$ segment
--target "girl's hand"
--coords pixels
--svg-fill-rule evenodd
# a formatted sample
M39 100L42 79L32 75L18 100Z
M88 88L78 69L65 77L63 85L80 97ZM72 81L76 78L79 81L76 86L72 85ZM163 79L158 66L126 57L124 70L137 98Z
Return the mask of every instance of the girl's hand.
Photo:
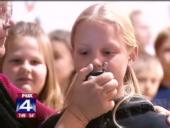
M160 106L154 106L155 110L159 113L167 116L167 122L170 126L170 111L169 111L164 108Z
M90 65L86 67L81 69L75 77L71 85L73 87L72 88L66 98L67 108L69 111L79 118L84 121L85 125L86 124L91 120L107 112L113 108L115 104L114 99L113 101L114 98L117 94L117 89L118 83L116 79L114 79L114 77L112 73L108 72L104 72L104 73L100 75L95 77L91 77L86 81L85 82L86 76L93 70L93 66L91 63Z

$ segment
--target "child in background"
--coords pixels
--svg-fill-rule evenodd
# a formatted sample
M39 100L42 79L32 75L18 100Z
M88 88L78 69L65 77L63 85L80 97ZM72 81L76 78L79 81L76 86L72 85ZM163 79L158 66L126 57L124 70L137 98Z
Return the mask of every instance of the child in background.
M135 9L134 11L133 9L129 15L131 21L134 28L136 40L137 40L139 49L139 56L143 54L150 54L147 50L147 46L150 44L151 38L152 37L150 28L152 27L150 25L148 19L146 15L143 11L139 9Z
M57 77L58 78L61 89L61 90L64 97L67 91L68 86L72 78L74 69L73 59L71 53L71 47L70 36L70 32L65 30L55 30L49 33L49 37L51 41L54 55L55 62L55 66Z
M26 92L32 93L36 93L38 95L38 99L50 107L59 110L62 108L62 99L58 82L56 78L56 76L54 68L53 57L50 43L48 37L44 32L40 26L34 23L18 22L14 28L10 29L9 34L7 38L5 46L6 50L6 54L5 55L1 60L0 70L4 74L10 79L12 83L18 87Z
M37 128L42 121L53 113L55 112L48 108L47 107L37 100L36 105L37 107L36 118L32 119L20 119L16 118L15 107L15 103L17 96L18 93L22 93L24 92L9 82L8 78L3 75L5 74L0 74L0 96L1 94L0 103L0 113L1 127L6 128L20 128L18 127L27 128ZM0 45L0 57L2 57L3 56L5 52L5 48L4 46L6 37L8 32L8 28L9 28L12 26L13 22L11 21L12 7L11 1L0 1L0 38L1 36ZM85 94L80 94L79 97L83 96ZM70 119L76 119L74 118L76 117L72 118Z
M133 65L134 70L138 80L140 89L141 89L142 93L148 100L152 100L156 95L159 88L160 83L163 77L163 71L162 66L158 59L155 57L150 55L144 54L137 58Z
M0 102L0 113L1 127L6 128L15 128L37 128L40 124L43 121L49 116L53 113L55 112L55 111L49 108L37 100L36 103L36 117L32 119L27 118L25 119L16 118L16 100L18 96L18 93L22 93L24 92L12 84L4 74L0 73L0 97L1 95ZM11 20L12 10L12 2L10 1L0 1L0 45L0 57L3 57L5 53L5 41L8 34L8 29L15 25L13 21ZM12 45L13 47L13 44L9 44ZM0 61L1 63L1 59Z
M158 105L162 106L167 109L170 110L170 27L168 27L166 28L159 33L155 41L155 44L154 44L156 55L160 61L162 65L164 73L163 78L160 84L160 87L156 96L154 100L155 100Z
M73 58L75 65L75 69L77 73L70 86L70 90L66 98L65 111L59 115L55 115L47 120L44 124L44 128L49 128L53 127L58 128L71 128L69 127L78 128L123 128L121 127L130 128L166 128L170 127L166 123L166 116L156 113L150 101L147 100L140 95L138 84L132 68L132 63L136 58L138 49L133 28L129 18L126 14L114 6L102 4L95 4L84 10L79 16L75 22L72 29L71 42L73 50ZM103 73L97 76L91 76L87 77L90 73L94 73L103 71Z

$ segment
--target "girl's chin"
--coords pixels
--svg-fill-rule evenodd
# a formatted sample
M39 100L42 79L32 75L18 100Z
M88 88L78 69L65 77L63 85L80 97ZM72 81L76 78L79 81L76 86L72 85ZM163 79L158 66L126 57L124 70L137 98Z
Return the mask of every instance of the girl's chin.
M26 85L22 85L20 88L25 91L31 93L32 92L32 88L31 85L25 84Z

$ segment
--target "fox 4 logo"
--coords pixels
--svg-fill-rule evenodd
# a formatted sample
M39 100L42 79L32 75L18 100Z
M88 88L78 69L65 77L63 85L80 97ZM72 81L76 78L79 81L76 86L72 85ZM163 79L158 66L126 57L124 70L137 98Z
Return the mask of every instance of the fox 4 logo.
M16 101L16 114L17 118L34 118L36 113L36 99L32 96L34 95L30 95L23 94L19 95L19 96Z

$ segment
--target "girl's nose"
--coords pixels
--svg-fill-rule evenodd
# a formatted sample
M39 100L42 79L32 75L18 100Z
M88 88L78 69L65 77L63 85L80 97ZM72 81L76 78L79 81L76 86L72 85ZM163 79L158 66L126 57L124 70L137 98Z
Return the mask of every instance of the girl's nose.
M95 59L94 60L92 64L94 65L94 70L99 71L97 70L102 70L103 68L103 61L101 59L97 58Z
M149 80L148 79L145 83L146 89L149 90L151 89L151 91L153 86L151 81Z
M25 73L27 73L31 72L31 67L29 63L28 62L24 62L26 63L23 63L22 67L22 71Z

